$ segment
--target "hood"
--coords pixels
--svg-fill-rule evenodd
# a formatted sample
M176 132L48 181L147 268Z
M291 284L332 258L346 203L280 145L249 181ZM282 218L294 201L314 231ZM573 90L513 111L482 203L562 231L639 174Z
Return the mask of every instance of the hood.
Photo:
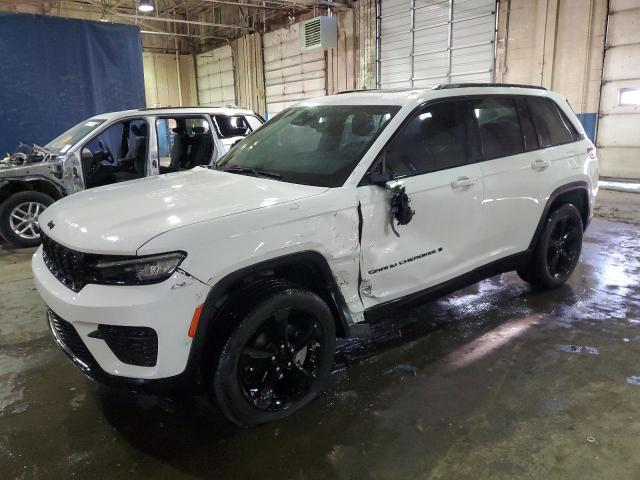
M199 167L188 171L157 176L88 190L57 201L40 215L39 221L44 233L56 241L72 249L88 253L113 254L134 254L140 246L150 239L164 232L191 224L265 208L323 193L327 188L300 185L206 169Z

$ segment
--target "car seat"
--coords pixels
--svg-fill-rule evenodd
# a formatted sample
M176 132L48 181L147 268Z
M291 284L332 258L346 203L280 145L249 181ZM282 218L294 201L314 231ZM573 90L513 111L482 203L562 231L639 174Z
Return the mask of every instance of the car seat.
M209 155L211 143L211 137L205 132L205 127L193 127L191 131L195 134L189 139L190 148L187 157L187 166L183 168L192 168L201 165L206 165L209 160Z
M125 157L120 162L126 169L129 162L133 162L133 171L118 171L113 174L116 182L124 181L144 177L146 168L147 146L147 136L148 128L146 122L139 125L132 124L130 128L135 137L134 144Z
M183 128L173 128L172 131L174 133L173 138L173 143L170 154L171 158L170 167L173 170L181 170L186 168L185 166L188 162L189 137L188 136Z

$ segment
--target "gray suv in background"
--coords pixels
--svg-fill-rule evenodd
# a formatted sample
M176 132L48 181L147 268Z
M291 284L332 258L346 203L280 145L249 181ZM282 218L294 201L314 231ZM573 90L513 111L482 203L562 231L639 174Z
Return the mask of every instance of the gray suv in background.
M30 247L40 243L39 215L52 203L61 197L86 189L166 173L190 169L196 166L210 166L235 143L262 125L265 121L252 111L238 108L188 107L132 110L101 114L79 123L43 147L34 145L25 152L19 152L0 160L0 235L13 247Z

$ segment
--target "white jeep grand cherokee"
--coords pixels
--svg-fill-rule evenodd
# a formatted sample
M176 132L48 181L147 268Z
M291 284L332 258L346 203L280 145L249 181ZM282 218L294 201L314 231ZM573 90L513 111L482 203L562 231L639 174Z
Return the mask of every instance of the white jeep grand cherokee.
M304 101L278 115L231 150L212 168L201 168L92 189L60 200L40 215L44 243L33 256L35 285L49 308L48 320L56 342L87 375L104 382L138 388L190 383L206 387L228 418L244 426L281 418L308 402L319 392L332 367L336 338L368 335L370 324L403 301L433 298L497 273L515 270L530 284L553 289L567 280L579 259L583 232L591 218L598 174L596 151L564 97L541 88L506 85L449 85L431 90L354 92Z

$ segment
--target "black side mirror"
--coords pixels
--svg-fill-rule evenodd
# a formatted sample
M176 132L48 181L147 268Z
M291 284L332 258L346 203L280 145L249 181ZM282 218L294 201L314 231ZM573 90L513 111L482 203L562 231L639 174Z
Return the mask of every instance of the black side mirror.
M385 187L389 181L393 180L393 175L387 172L382 173L376 172L372 172L368 174L368 180L371 185L375 185Z

